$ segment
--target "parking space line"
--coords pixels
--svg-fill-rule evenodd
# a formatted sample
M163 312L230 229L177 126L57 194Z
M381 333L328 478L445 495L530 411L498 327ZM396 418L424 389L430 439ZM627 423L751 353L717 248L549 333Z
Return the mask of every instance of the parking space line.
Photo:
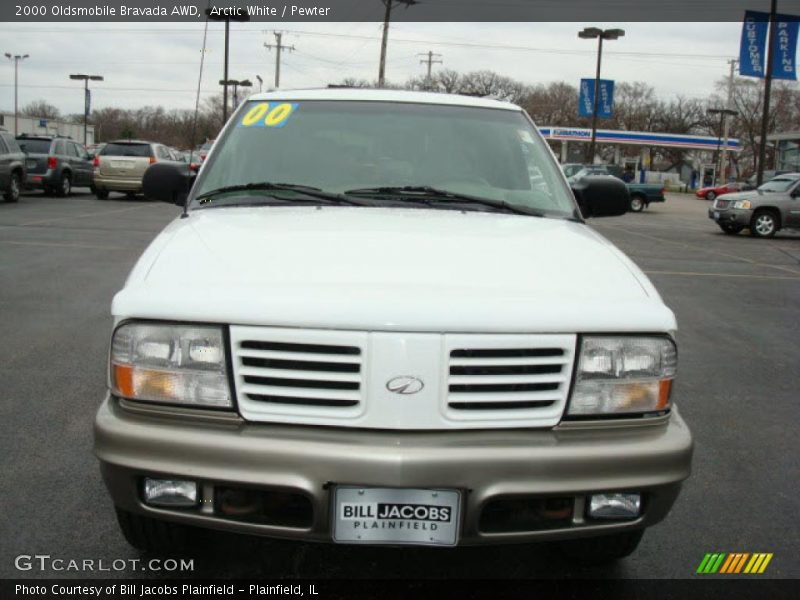
M140 205L142 206L127 207L122 209L107 211L98 211L90 213L86 213L53 218L26 222L15 225L17 227L22 227L46 223L72 219L96 216L102 216L122 213L144 208L148 205Z
M739 278L754 279L777 280L793 280L800 281L800 273L798 276L762 275L735 274L723 273L694 272L672 271L657 271L645 270L644 273L648 275L665 275L676 276L699 277L718 277Z
M617 227L610 225L605 225L606 227L648 239L653 241L667 243L679 246L685 248L732 258L756 266L766 267L779 270L784 271L800 276L800 271L795 270L788 267L763 263L744 257L716 250L713 250L692 244L670 240L647 234L632 231L621 227Z
M0 240L0 244L22 245L29 246L61 247L66 248L80 248L91 249L114 250L131 251L135 249L134 248L115 246L80 244L57 243L51 242L33 242L4 240Z

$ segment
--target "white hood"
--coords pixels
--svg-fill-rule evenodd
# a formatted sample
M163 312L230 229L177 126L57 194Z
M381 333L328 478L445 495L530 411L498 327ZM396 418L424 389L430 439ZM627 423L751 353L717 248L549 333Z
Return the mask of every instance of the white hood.
M674 329L674 319L644 275L611 244L585 225L568 221L500 214L443 210L330 207L264 207L196 210L187 219L177 219L154 241L131 273L125 288L114 298L114 316L262 325L371 330L494 332L555 331L664 331Z

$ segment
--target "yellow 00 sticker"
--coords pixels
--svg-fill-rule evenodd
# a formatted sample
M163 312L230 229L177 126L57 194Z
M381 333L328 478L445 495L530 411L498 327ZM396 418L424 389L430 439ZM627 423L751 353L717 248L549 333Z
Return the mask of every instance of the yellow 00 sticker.
M291 116L298 107L298 103L272 102L260 102L254 104L244 115L239 124L240 127L260 127L279 128L285 126Z

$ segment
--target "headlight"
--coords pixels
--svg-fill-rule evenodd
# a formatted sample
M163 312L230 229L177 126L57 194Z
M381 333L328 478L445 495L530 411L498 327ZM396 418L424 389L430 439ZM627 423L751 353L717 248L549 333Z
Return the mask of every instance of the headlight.
M750 201L746 200L739 200L734 202L732 207L735 209L750 209L751 205Z
M114 333L111 351L111 377L112 391L121 397L138 400L209 407L231 407L232 403L226 368L224 340L221 328L210 326L172 325L141 323L131 323L120 326Z
M568 416L586 416L658 413L668 409L672 380L676 374L677 354L675 344L667 337L625 337L585 336L582 341L574 388L569 403Z

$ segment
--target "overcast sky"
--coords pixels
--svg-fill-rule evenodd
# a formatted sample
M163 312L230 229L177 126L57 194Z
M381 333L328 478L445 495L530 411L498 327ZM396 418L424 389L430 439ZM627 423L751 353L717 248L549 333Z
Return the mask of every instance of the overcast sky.
M716 82L728 75L727 59L737 57L741 23L425 23L397 22L391 26L386 78L397 83L424 72L420 54L431 50L442 55L443 67L463 71L489 69L529 84L565 81L577 85L579 78L594 76L596 42L577 38L576 32L587 24L625 28L625 38L605 44L602 76L621 82L644 81L655 87L661 97L704 97L713 91ZM69 73L103 74L105 82L93 83L93 108L113 106L129 108L159 104L169 108L193 108L203 39L204 23L25 23L0 23L0 53L27 54L31 56L20 65L19 106L40 98L56 105L64 113L83 112L81 83L68 80ZM284 44L296 47L294 52L284 53L280 87L319 87L350 77L377 79L381 23L311 23L283 24ZM240 79L262 77L266 89L274 79L274 52L262 46L275 41L268 23L232 24L230 77ZM220 90L224 48L222 23L210 23L202 92L205 97ZM8 60L0 64L0 111L13 110L13 66Z

